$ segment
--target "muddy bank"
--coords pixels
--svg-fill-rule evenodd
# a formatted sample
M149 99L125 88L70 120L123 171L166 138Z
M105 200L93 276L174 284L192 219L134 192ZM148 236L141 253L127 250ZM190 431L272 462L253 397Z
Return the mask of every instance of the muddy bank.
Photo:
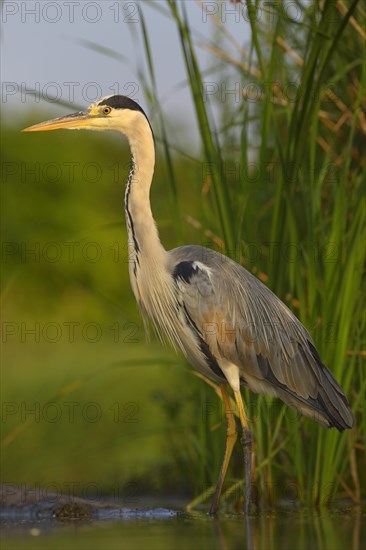
M118 519L152 518L157 519L177 516L178 512L164 508L135 508L121 507L113 503L81 498L70 494L65 494L48 491L40 487L33 488L22 485L8 483L0 485L0 519L8 521L51 519L64 520Z

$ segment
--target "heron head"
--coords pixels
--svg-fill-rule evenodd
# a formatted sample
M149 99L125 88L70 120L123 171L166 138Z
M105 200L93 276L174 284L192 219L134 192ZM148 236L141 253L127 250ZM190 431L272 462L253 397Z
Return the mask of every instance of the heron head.
M95 102L85 111L78 112L43 122L26 128L21 131L26 132L47 131L61 129L67 129L110 130L120 131L128 136L132 131L140 126L143 120L148 121L143 109L133 100L125 96L117 95L105 97Z

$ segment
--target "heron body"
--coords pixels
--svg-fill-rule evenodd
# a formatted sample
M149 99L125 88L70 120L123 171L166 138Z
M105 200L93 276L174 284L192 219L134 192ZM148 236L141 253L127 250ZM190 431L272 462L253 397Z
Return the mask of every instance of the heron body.
M223 482L237 436L236 426L231 413L227 385L233 390L241 425L245 468L245 511L249 513L251 472L251 434L240 392L240 385L248 386L254 392L278 397L287 404L326 427L335 427L341 431L354 425L354 419L346 397L331 373L323 364L307 330L279 298L254 276L234 261L210 249L198 246L183 246L167 252L162 245L150 207L150 188L154 172L155 152L153 133L145 113L137 103L123 96L109 96L91 105L88 111L55 119L30 127L25 131L42 131L66 128L70 129L115 130L127 136L131 150L131 167L125 191L125 208L129 247L129 270L131 285L143 317L151 320L161 338L169 340L175 347L180 348L190 363L208 378L220 384L228 425L225 454L211 510L214 514L218 507Z

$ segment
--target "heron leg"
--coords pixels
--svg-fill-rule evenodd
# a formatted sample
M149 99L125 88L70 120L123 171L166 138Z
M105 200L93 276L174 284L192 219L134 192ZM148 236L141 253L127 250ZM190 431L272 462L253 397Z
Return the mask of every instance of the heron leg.
M244 511L245 515L249 515L250 512L251 496L252 468L252 437L247 416L244 407L240 391L234 391L234 395L238 410L239 417L242 429L241 443L243 448L244 458L245 485L244 496L245 500L244 507Z
M225 384L220 384L221 393L225 409L225 413L227 422L227 432L225 452L224 457L219 476L213 500L210 509L210 515L215 515L218 509L221 493L227 470L235 443L237 439L237 432L235 418L230 406L230 399Z

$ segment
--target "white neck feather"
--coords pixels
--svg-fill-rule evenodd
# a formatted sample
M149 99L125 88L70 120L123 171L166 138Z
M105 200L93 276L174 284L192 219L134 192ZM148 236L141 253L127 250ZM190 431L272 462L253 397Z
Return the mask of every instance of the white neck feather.
M130 174L126 185L125 200L126 220L129 238L129 268L131 285L144 318L146 314L152 320L159 335L165 334L174 345L181 345L180 326L177 325L177 299L171 275L168 268L168 253L163 247L159 239L158 231L151 211L149 194L154 170L155 158L155 149L152 131L146 117L140 112L132 111L124 118L125 124L124 128L118 127L127 137L130 143L132 158Z
M130 257L138 254L142 250L144 259L154 264L161 261L161 255L166 253L160 242L157 228L152 213L150 203L150 192L155 162L155 150L152 132L146 118L139 112L135 112L134 124L130 126L127 135L132 153L131 169L126 187L125 197L126 220L129 236Z

